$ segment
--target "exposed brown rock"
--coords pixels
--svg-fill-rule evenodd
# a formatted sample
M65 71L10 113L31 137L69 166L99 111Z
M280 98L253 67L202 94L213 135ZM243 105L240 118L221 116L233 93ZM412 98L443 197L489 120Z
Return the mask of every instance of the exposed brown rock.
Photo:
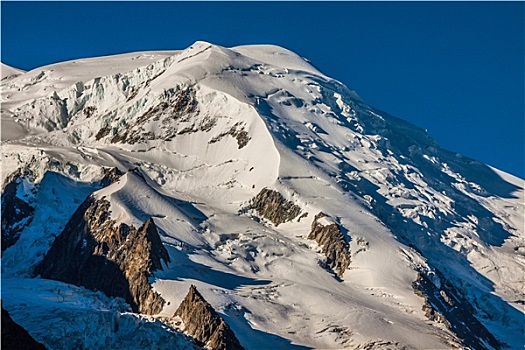
M103 138L109 134L111 130L111 128L108 124L100 129L99 130L95 136L95 138L97 141Z
M2 190L1 201L1 250L2 252L17 242L20 236L21 231L32 221L33 214L35 209L29 202L17 196L17 192L20 185L24 178L28 178L30 180L34 180L34 174L29 170L18 169L4 180L4 186Z
M239 350L244 349L241 345L233 332L226 322L221 318L213 308L202 296L197 290L195 286L191 285L188 294L178 308L174 315L180 317L184 323L184 332L191 336L202 346L216 350Z
M216 126L217 122L217 117L206 116L202 118L202 119L194 121L191 126L188 126L181 130L177 131L177 135L181 135L195 133L200 131L201 132L208 132L210 131ZM174 134L172 134L171 136L172 138Z
M287 200L277 191L263 188L255 198L253 198L250 204L250 208L255 209L258 214L269 220L277 226L282 223L293 220L296 217L301 213L301 208L298 206Z
M124 173L117 168L118 167L114 167L112 168L104 168L104 176L100 181L100 185L101 187L105 187L117 182Z
M161 311L164 302L160 295L153 291L148 279L157 270L162 270L162 259L167 264L170 260L168 253L161 241L154 221L150 217L140 229L122 223L118 225L110 217L109 209L110 203L103 199L97 200L90 195L82 204L73 215L62 232L56 239L43 261L35 268L35 274L45 278L57 280L85 287L92 290L99 290L111 297L123 297L131 306L133 311L149 314L155 314Z
M12 319L7 311L2 306L1 311L1 349L20 350L38 350L47 349L44 345L36 341L25 329L15 322Z
M176 91L176 92L173 96L170 101L175 112L179 116L183 116L196 111L197 109L198 103L196 99L196 93L195 89L191 87L187 87Z
M321 224L318 220L328 215L321 212L315 216L311 226L311 231L308 237L308 239L316 240L321 247L323 252L327 258L327 266L329 267L341 278L350 264L351 259L350 254L349 247L344 235L339 227L336 223L325 225Z
M89 118L94 115L95 112L96 114L97 108L94 106L88 106L83 109L83 112L86 118Z

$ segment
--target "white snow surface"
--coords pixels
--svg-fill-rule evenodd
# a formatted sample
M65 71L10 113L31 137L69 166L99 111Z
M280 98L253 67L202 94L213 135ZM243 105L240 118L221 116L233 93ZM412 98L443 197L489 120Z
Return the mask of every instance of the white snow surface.
M0 74L1 80L6 80L11 79L15 77L24 73L26 73L24 71L10 66L6 64L2 63L0 63Z
M97 300L110 301L77 287L31 278L32 272L79 204L90 194L110 201L112 219L139 227L148 217L154 217L172 262L156 274L153 286L167 302L159 317L171 317L193 283L228 323L246 349L356 348L379 339L416 349L457 348L458 340L444 325L428 321L422 310L424 299L415 294L412 285L420 268L437 267L464 292L483 317L479 320L501 341L513 348L523 347L523 276L525 271L524 180L440 148L422 129L369 107L355 92L323 74L293 52L273 45L239 46L231 49L198 41L183 51L133 53L53 64L2 81L2 180L21 166L37 171L34 220L24 230L19 241L2 254L2 299L12 318L53 349L62 345L42 319L65 326ZM327 213L321 224L337 223L349 241L352 260L341 281L321 266L326 259L315 241L307 239L315 214ZM238 212L265 186L278 191L308 216L277 226ZM107 327L106 309L90 307L85 317L68 329ZM180 91L191 91L198 107L180 117L168 108ZM115 167L128 172L117 182L100 190L103 167ZM121 331L131 335L142 316L126 314L127 320ZM74 302L59 300L55 288L65 288ZM137 140L114 138L128 132L143 136ZM106 341L116 344L124 338L106 333ZM91 339L83 346L98 349L101 340ZM148 334L158 332L157 323L153 322ZM242 147L241 129L248 140ZM162 337L181 337L169 332ZM10 130L4 138L4 126Z

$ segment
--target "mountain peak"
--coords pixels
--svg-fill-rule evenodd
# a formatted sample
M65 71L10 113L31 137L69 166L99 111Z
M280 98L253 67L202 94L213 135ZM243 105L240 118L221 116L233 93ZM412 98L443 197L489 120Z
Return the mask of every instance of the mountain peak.
M186 317L195 312L191 300L209 311L203 297L220 310L239 343L267 348L297 348L299 343L311 348L329 348L386 346L420 348L478 347L480 338L519 349L524 331L521 318L524 199L524 182L476 161L441 148L423 129L373 108L342 83L324 75L297 54L273 45L250 45L227 48L198 41L182 51L136 53L58 63L28 72L2 83L2 131L12 139L2 144L2 172L9 175L3 196L18 205L2 208L3 233L11 244L2 254L2 275L13 288L31 293L10 293L5 301L17 320L49 344L59 344L55 333L36 316L21 316L24 307L43 311L60 325L74 323L74 329L94 330L99 323L70 315L81 307L74 301L82 296L88 305L100 305L94 295L74 289L69 295L40 288L29 272L42 263L53 273L41 275L50 278L70 277L65 282L99 290L118 289L119 293L108 294L115 304L122 296L135 312L148 312L164 324L178 321L170 318L182 298ZM210 311L203 321L187 328L193 336L208 335L215 325L226 323ZM83 347L103 348L102 339L85 339L81 335L78 340ZM113 325L121 315L104 302L99 312L115 311ZM30 169L34 176L25 179L17 169ZM131 323L120 323L122 330L131 331ZM455 300L465 305L453 310Z

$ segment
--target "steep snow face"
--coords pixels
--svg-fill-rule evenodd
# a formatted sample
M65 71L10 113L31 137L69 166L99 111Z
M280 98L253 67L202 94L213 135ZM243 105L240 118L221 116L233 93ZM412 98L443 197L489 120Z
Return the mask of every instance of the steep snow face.
M2 121L6 120L11 141L2 145L4 177L22 166L38 169L34 217L15 244L2 255L3 277L28 277L79 204L88 194L109 201L112 220L139 227L146 218L153 216L172 261L166 269L155 273L154 287L167 302L160 316L171 318L192 283L206 300L221 314L245 348L329 348L382 346L424 348L451 348L461 342L445 324L427 320L423 307L426 299L415 293L413 283L421 273L438 288L452 283L478 319L501 343L520 348L523 335L521 277L525 271L524 182L461 155L442 150L422 129L368 106L353 90L324 75L292 51L269 45L241 46L230 49L198 41L183 51L129 54L61 63L28 72L2 83ZM328 252L315 241L308 239L314 217L320 212L327 214L319 224L338 226L339 242L348 242L349 257L335 275L326 269ZM264 188L277 192L271 207L282 203L299 208L301 214L277 226L249 206ZM101 167L117 167L127 174L111 185L100 190ZM31 317L20 325L40 331ZM453 326L460 318L447 320Z

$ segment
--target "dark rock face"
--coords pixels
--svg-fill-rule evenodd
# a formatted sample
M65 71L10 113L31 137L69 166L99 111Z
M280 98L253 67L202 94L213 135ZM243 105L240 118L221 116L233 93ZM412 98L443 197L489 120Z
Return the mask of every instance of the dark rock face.
M336 223L324 225L318 220L328 215L321 212L315 216L311 226L311 231L308 237L308 239L316 240L321 247L323 252L327 258L327 266L329 267L341 278L350 264L351 258L348 244L343 233Z
M109 207L110 203L104 199L98 200L89 196L73 215L62 232L56 239L42 262L35 268L35 275L81 286L95 291L99 290L111 297L121 297L127 301L135 312L155 314L161 311L164 302L160 295L153 291L148 279L157 270L162 270L162 260L167 264L170 260L169 255L162 243L154 221L150 217L140 229L124 224L116 225L115 221L110 219Z
M202 346L216 350L240 350L244 349L241 345L231 329L228 325L217 313L207 301L203 298L194 285L192 285L187 295L173 316L179 316L184 323L186 333L191 336Z
M18 189L24 179L34 182L34 177L32 171L19 169L9 176L5 182L1 197L1 215L2 219L1 228L1 248L2 252L17 242L20 236L21 231L31 222L33 215L35 209L31 203L17 196Z
M277 191L264 188L252 200L249 207L256 210L258 214L269 220L277 226L282 223L293 220L296 217L301 213L301 208L290 201L287 200Z
M36 341L25 329L15 322L12 319L7 311L2 306L1 311L1 349L18 350L45 350L46 348L44 345Z
M455 334L462 340L462 344L472 349L487 349L486 343L495 349L500 349L506 346L497 340L475 316L476 312L469 302L458 291L439 271L436 270L431 273L423 272L418 272L418 278L413 284L416 294L424 298L425 302L422 309L430 320L443 323Z

